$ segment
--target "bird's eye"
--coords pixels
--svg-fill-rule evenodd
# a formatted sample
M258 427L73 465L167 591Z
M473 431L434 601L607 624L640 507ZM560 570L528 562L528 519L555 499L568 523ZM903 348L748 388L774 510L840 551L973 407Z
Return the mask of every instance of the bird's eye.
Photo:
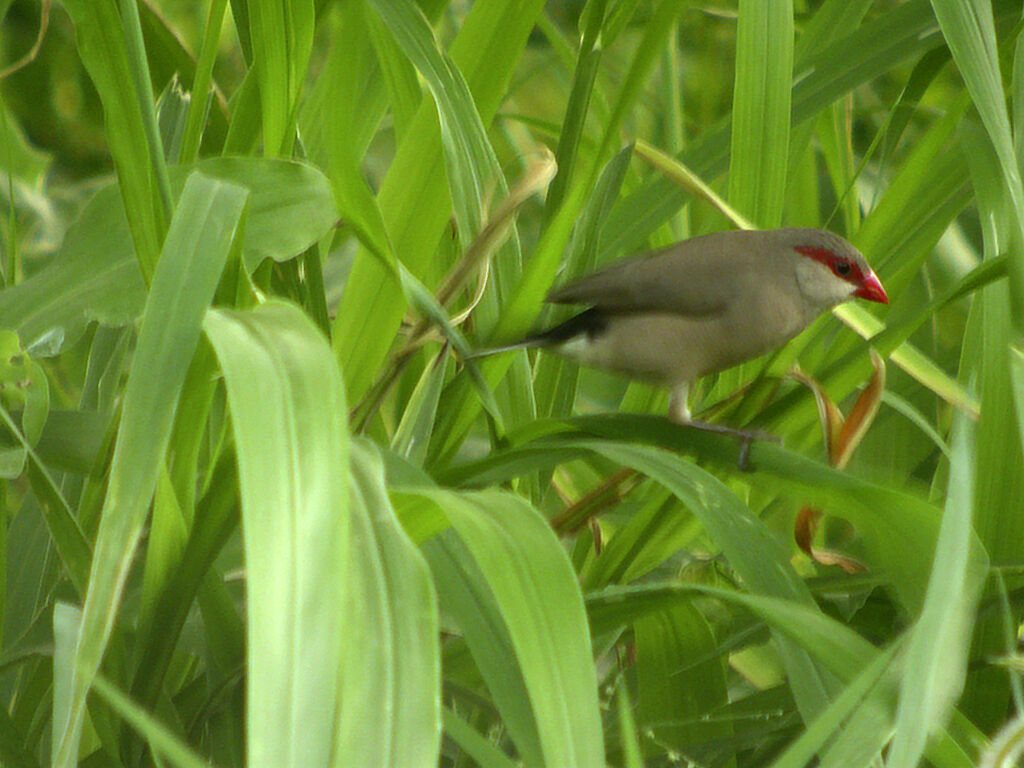
M851 266L849 262L843 261L836 261L834 269L836 274L842 277L845 277L849 275L851 271Z

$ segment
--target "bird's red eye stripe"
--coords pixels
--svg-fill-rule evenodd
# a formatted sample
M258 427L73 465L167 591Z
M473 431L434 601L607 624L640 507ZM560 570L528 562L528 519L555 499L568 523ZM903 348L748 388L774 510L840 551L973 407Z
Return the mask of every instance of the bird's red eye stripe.
M813 246L795 246L794 250L819 262L830 269L835 274L845 280L857 284L863 281L864 276L862 271L856 263L840 257L826 248ZM845 269L841 270L839 265L845 265Z

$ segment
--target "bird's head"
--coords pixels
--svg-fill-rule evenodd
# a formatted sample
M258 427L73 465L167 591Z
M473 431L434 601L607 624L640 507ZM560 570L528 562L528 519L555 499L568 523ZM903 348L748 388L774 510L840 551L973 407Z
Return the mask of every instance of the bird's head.
M856 297L887 304L888 298L880 282L860 252L851 244L837 235L826 231L813 229L783 230L788 245L797 256L796 266L797 280L801 291L808 300L823 307L830 307Z

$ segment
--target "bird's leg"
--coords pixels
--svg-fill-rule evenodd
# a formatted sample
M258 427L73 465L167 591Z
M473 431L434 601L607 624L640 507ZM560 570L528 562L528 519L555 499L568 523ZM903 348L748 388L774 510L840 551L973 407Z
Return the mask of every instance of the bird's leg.
M689 383L685 382L674 387L671 391L668 418L674 423L713 433L726 435L736 438L740 444L740 448L737 464L740 470L745 472L754 471L749 461L749 453L752 442L756 440L766 440L779 441L773 436L760 430L744 430L692 419L688 402Z
M691 424L692 420L688 402L689 386L689 382L683 382L673 387L670 394L670 398L668 418L672 422L683 425Z

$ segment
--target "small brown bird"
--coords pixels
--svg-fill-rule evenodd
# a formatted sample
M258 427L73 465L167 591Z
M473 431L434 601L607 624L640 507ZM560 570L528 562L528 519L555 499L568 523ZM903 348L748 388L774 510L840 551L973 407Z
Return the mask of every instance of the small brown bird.
M505 348L543 347L587 366L609 370L672 389L668 418L680 423L692 423L687 400L689 385L698 378L730 368L780 346L806 328L820 313L855 297L888 304L883 287L860 252L845 239L827 231L809 228L787 228L764 231L728 231L699 236L612 266L550 291L547 302L590 306L565 322Z

